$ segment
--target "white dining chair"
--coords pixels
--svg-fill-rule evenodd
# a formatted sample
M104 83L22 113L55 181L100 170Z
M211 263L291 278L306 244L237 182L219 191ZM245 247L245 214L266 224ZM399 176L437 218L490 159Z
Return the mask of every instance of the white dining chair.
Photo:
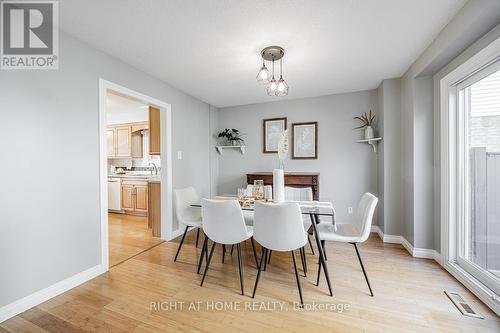
M199 204L199 199L198 195L196 191L193 187L189 187L181 189L176 189L174 193L176 217L180 225L186 226L180 243L177 250L174 260L174 262L176 261L180 251L189 228L197 228L196 247L198 247L199 231L202 226L201 209L190 206L193 204Z
M300 298L300 304L303 305L303 300L295 256L295 250L303 248L307 243L307 238L305 232L300 209L298 203L270 203L266 204L262 203L255 203L254 226L254 238L263 248L262 254L252 296L254 299L261 272L266 261L266 256L269 251L291 252L294 266L296 280Z
M302 202L307 201L313 201L313 195L312 188L308 187L297 187L285 186L285 201L300 201ZM306 229L308 237L308 242L312 253L314 256L314 249L310 237L309 228L311 225L310 216L303 216L305 226L308 225Z
M362 197L359 203L355 214L353 223L340 223L336 222L335 224L324 222L317 225L319 236L324 248L325 241L329 241L344 242L352 244L354 247L366 281L370 292L370 295L373 296L373 292L358 249L357 244L365 242L368 238L371 230L371 226L374 212L379 199L372 194L367 192ZM317 285L319 284L319 280L321 267L321 261L318 265Z
M295 187L285 186L285 200L288 201L312 201L313 197L312 188L308 187Z
M251 238L255 259L256 257L254 242L252 238L253 234L253 227L245 225L240 205L237 200L218 200L202 199L202 222L203 230L206 236L203 246L203 251L208 252L208 238L213 242L200 285L203 286L215 248L217 244L224 245L236 245L237 251L240 281L241 290L241 294L244 295L243 266L242 260L240 243L245 241ZM200 258L200 264L201 264L204 254L203 252Z
M312 202L313 198L312 188L308 187L295 187L285 186L285 201L308 202ZM305 229L307 233L308 242L313 255L315 254L314 250L310 236L309 230L312 224L311 218L307 215L302 215L303 220ZM304 274L305 276L307 273L307 266L305 253L305 249L301 249L300 253L302 261ZM270 263L272 252L270 250L266 264ZM266 266L265 264L264 269L265 271Z

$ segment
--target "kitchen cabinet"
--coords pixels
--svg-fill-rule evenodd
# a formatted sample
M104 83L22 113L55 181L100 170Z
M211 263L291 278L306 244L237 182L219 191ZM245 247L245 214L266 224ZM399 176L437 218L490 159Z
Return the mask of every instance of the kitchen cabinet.
M113 129L109 129L106 131L107 141L107 151L108 157L114 157L115 155L115 130Z
M131 157L131 126L125 126L123 127L116 127L115 130L116 143L115 144L115 157Z
M149 109L149 155L160 155L161 150L160 147L160 109L152 106L150 106Z
M149 200L148 207L149 211L148 212L148 227L152 229L152 235L156 237L161 237L161 186L160 182L149 182L148 197L148 202Z
M122 184L121 187L121 208L126 211L134 211L134 186L132 185Z
M142 158L144 157L143 150L143 140L144 142L143 136L140 131L134 131L133 133L132 131L131 141L132 139L131 156L133 158Z
M121 191L122 209L128 213L132 214L141 215L146 215L148 211L148 181L132 180L122 180Z
M106 133L107 137L107 143L108 157L132 157L132 126L109 126Z
M147 183L144 185L137 185L133 188L135 188L135 211L143 212L147 213L148 211L148 188Z

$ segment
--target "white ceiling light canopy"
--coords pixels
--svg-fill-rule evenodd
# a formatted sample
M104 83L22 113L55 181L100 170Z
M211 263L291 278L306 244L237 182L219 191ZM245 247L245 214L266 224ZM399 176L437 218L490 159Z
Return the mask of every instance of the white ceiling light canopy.
M283 78L283 59L285 52L283 48L279 46L270 46L265 48L261 51L261 55L263 60L263 64L259 71L257 75L257 81L262 84L267 84L266 92L270 96L287 96L289 88L287 83ZM274 70L275 61L280 61L280 78L278 82L275 78L275 68ZM272 62L272 77L270 74L265 64L265 61L269 61ZM272 78L269 80L270 76Z

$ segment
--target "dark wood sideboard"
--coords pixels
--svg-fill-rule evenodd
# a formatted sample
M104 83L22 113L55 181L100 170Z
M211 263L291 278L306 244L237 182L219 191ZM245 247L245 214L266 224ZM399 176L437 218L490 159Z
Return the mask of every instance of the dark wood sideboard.
M319 173L293 172L286 172L284 177L286 186L297 187L312 187L313 199L315 200L319 200ZM263 180L265 185L273 185L273 177L272 172L256 172L245 175L247 176L247 184L254 184L254 180Z

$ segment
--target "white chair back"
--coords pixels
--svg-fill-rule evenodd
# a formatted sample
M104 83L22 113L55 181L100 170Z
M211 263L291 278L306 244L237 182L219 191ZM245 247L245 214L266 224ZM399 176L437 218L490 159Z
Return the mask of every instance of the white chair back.
M267 204L261 203L256 203L254 215L254 239L267 249L278 251L291 251L303 247L307 242L307 238L305 232L300 209L298 203L282 203L278 204L272 203Z
M186 223L193 222L201 220L201 209L194 207L189 206L191 205L200 203L198 195L196 191L193 187L189 187L181 189L176 189L174 194L175 198L175 208L177 220L182 223Z
M367 191L362 197L358 205L355 216L354 222L356 229L360 231L360 238L358 242L363 242L367 240L369 236L371 229L372 222L375 209L379 199L372 194Z
M202 218L203 232L213 241L222 244L234 244L239 243L251 237L245 224L240 205L237 200L218 200L202 199Z
M313 199L312 189L309 187L300 188L296 187L292 187L286 186L285 189L285 200L288 201L312 201Z

